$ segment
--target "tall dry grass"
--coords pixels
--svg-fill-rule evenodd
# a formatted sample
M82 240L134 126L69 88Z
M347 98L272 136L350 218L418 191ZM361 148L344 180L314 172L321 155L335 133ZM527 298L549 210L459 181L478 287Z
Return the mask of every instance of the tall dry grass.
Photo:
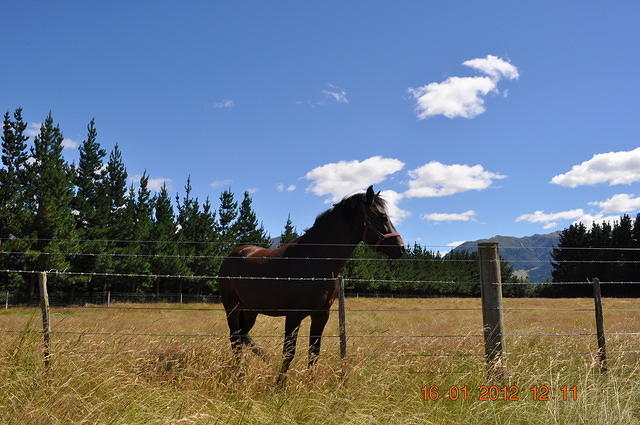
M505 312L508 358L509 384L520 387L520 401L479 401L477 388L488 383L482 361L481 311L431 311L347 312L348 358L341 362L338 355L337 316L334 312L328 325L318 366L310 373L306 367L308 320L303 323L296 357L284 388L273 386L280 361L282 338L254 338L267 352L266 360L245 353L239 377L232 363L223 312L199 310L213 306L191 305L180 311L117 308L105 309L77 308L53 309L53 328L55 332L52 365L48 371L43 368L41 340L39 311L32 308L17 308L0 312L0 328L20 331L0 335L0 424L299 424L447 424L454 423L539 424L640 424L640 354L619 352L640 349L639 336L615 336L610 333L640 331L640 313L613 310L638 307L637 300L607 299L604 307L610 357L608 376L600 376L595 356L584 353L596 350L596 338L591 335L564 337L521 336L532 333L593 333L593 311L511 310ZM478 299L347 299L348 309L476 308L481 304ZM507 308L593 308L591 299L550 300L510 299L504 301ZM469 400L423 401L421 387L437 385L444 396L451 385L468 386ZM260 316L252 335L274 336L283 333L283 320ZM544 385L551 387L554 398L548 401L532 401L530 387ZM578 387L578 401L560 399L559 386ZM419 335L465 335L461 338L415 338ZM190 334L194 336L169 337L165 334ZM142 307L118 304L114 307ZM157 304L150 307L177 307Z

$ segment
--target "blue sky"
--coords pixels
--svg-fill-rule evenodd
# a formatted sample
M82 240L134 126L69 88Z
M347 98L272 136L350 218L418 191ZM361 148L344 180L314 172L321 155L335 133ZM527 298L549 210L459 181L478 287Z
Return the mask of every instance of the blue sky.
M41 3L24 1L5 4L0 32L3 54L0 69L0 108L5 111L21 106L28 122L39 123L50 109L70 142L65 154L70 161L78 157L72 143L83 139L87 122L95 116L101 143L108 149L119 142L131 177L147 170L154 182L166 181L172 192L181 191L189 174L197 196L215 198L228 186L238 193L251 188L258 215L272 235L279 234L289 213L299 229L309 226L330 201L374 182L393 202L404 239L435 247L499 234L521 236L561 229L575 220L605 217L639 211L640 145L638 54L640 6L633 2L318 2L137 2L83 2Z

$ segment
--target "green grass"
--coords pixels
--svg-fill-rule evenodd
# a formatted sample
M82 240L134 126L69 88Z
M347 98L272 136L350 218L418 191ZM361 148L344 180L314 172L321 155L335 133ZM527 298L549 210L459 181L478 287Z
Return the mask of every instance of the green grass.
M494 384L487 379L481 356L430 357L434 354L482 354L480 311L347 312L348 346L348 359L339 360L337 337L324 338L320 362L312 373L306 367L308 320L303 323L296 357L284 388L275 388L274 383L280 360L282 338L255 338L268 354L264 360L248 353L244 355L239 378L232 364L223 312L101 309L53 309L53 331L82 332L86 334L54 334L52 365L47 371L43 366L41 336L36 332L41 325L37 308L11 309L0 316L0 329L15 329L23 332L3 333L0 340L0 424L10 424L444 424L457 423L534 424L640 424L640 354L613 352L640 349L638 336L609 335L607 342L611 352L608 376L601 376L594 355L576 353L596 350L595 336L557 337L507 337L509 384L520 388L519 401L478 401L479 386ZM512 334L539 333L593 332L593 311L543 311L505 311L506 332ZM347 299L347 308L480 307L478 299ZM605 303L605 324L608 333L640 331L639 312L613 310L637 306L637 300L607 299ZM592 308L591 299L553 300L507 299L504 307ZM284 326L281 319L259 316L253 335L280 335ZM554 397L548 401L532 401L530 386L552 387ZM452 385L468 387L469 399L453 401L444 397ZM423 401L422 386L438 385L442 397L436 401ZM564 385L578 388L578 400L561 400L559 388ZM124 333L208 334L212 337L131 336ZM463 338L402 338L397 335L435 335L467 335ZM334 312L324 334L337 336L337 316ZM361 338L354 335L384 335L394 338ZM184 308L207 308L203 304Z

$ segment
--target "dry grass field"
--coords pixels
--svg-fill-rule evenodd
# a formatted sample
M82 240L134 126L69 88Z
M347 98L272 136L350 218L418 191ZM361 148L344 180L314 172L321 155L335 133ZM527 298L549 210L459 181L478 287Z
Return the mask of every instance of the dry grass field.
M308 319L303 322L297 353L285 387L274 387L282 343L283 319L260 316L252 334L268 354L265 360L246 352L239 377L233 371L224 315L220 305L116 304L109 308L53 308L53 355L50 370L43 369L41 337L36 331L41 327L38 308L15 308L0 312L0 329L19 331L0 333L0 424L298 424L631 424L640 422L640 335L618 335L614 332L640 332L640 308L636 299L604 299L604 305L610 363L607 377L600 376L593 353L596 349L592 299L505 299L509 385L519 389L518 400L478 400L480 386L495 384L487 381L482 356L480 299L352 299L347 299L348 359L339 360L336 311L326 329L319 364L311 374L306 367ZM451 386L467 387L468 400L448 398ZM533 400L532 387L549 386L549 400ZM424 400L421 387L438 386L439 400ZM567 400L562 400L561 386L576 387L577 401L569 390ZM587 333L574 336L526 336L526 334ZM357 311L353 310L399 309L395 311ZM451 335L447 337L426 338L430 335ZM458 308L452 311L437 308Z

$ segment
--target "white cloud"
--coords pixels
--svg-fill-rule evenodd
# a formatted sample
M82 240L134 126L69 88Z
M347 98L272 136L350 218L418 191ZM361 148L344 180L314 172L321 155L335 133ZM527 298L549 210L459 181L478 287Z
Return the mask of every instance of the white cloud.
M450 195L471 190L482 190L491 186L493 180L506 178L506 176L485 170L481 165L472 166L461 164L446 165L436 161L432 161L422 166L409 172L411 179L409 182L409 189L404 193L408 197L437 197Z
M168 178L159 177L157 178L150 178L148 184L149 189L155 192L159 192L161 190L162 186L166 184L166 185L168 189L170 185L172 180Z
M214 181L209 185L213 188L215 188L223 186L230 186L233 182L233 180L231 179L226 179L224 180L218 180Z
M473 219L476 214L476 212L472 210L467 211L462 213L435 213L425 214L421 217L425 220L430 221L438 221L436 222L445 221L469 221Z
M589 202L589 205L596 206L603 208L601 212L595 214L587 213L582 208L554 213L546 213L543 211L536 211L531 214L524 214L516 218L516 222L525 221L535 223L544 223L543 229L548 229L555 228L559 226L558 220L572 220L572 224L576 224L582 222L585 226L590 227L595 223L600 223L604 221L612 223L620 218L618 215L612 215L606 216L605 213L624 213L640 209L640 197L634 198L632 194L621 193L603 201L599 201Z
M591 159L574 166L568 172L554 176L551 181L552 183L573 188L584 185L588 185L606 182L610 185L623 184L630 184L634 182L640 181L640 147L630 151L611 152L594 155Z
M463 65L470 67L488 75L495 80L499 80L503 77L511 80L520 78L517 68L507 61L493 55L487 55L487 58L478 58L465 61Z
M63 149L74 149L78 148L79 144L78 142L73 140L69 138L64 138L62 142Z
M296 185L290 184L292 185L288 185L288 186L282 183L278 183L276 186L276 190L279 192L285 192L283 191L291 192L296 190Z
M149 178L147 186L150 191L157 192L161 190L162 186L166 184L169 190L171 183L172 179L168 178L159 177L155 178ZM138 174L131 177L130 180L134 183L139 183L142 176Z
M247 188L246 190L249 194L253 194L258 192L259 190L259 188L255 187L249 187L251 188Z
M349 103L346 90L342 88L336 86L330 83L326 83L326 89L321 90L325 98L318 100L299 100L294 103L301 105L308 105L312 107L321 106L327 105L331 103Z
M27 136L34 137L38 135L42 124L34 122L30 122L25 130L25 133Z
M314 168L303 177L312 181L307 190L319 196L329 196L328 202L336 202L349 194L364 190L367 186L382 182L390 175L404 168L404 163L397 159L376 156L360 161L356 160L350 161L341 161L334 163L330 163Z
M473 118L485 112L483 96L495 89L496 85L495 81L487 77L451 77L440 83L431 83L421 87L411 88L407 91L416 99L416 110L418 119L424 119L436 115L443 115L449 118L461 117L466 118Z
M601 223L605 221L611 224L615 221L617 221L621 218L618 216L605 216L602 214L590 215L592 214L584 214L578 219L573 222L574 225L581 222L588 228L592 227L593 223Z
M392 190L385 190L380 193L380 196L386 201L387 207L387 212L392 222L396 225L400 223L407 217L411 214L409 211L401 209L398 205L399 201L403 198L402 194Z
M517 79L519 75L517 68L508 62L496 56L489 55L485 58L478 58L465 61L464 65L488 75L490 77L450 77L441 82L434 82L418 87L408 89L408 93L413 96L416 101L416 110L418 119L424 119L436 115L443 115L449 118L461 117L466 118L473 118L485 112L484 98L489 92L497 91L497 85L501 78Z
M25 134L30 137L36 137L40 131L41 123L34 122L30 122L25 130ZM63 149L77 149L79 146L79 142L69 138L64 138L62 142Z
M346 92L344 89L337 87L332 84L327 84L327 89L322 90L323 93L331 99L338 103L349 103Z
M220 101L213 104L213 107L219 109L230 109L234 107L235 107L235 102L229 99L225 99Z
M454 248L465 243L467 241L455 241L448 244L446 246Z
M472 166L459 164L447 165L433 161L408 172L411 179L408 183L409 188L404 193L386 189L380 194L387 202L389 215L393 221L399 223L412 213L399 207L400 200L407 198L447 196L471 190L482 190L490 187L494 180L505 178L506 176L485 170L481 165ZM397 159L375 156L361 161L341 161L320 166L308 172L304 177L312 182L306 189L319 196L328 196L327 202L337 202L347 195L362 191L368 186L382 182L389 176L404 168L404 163ZM442 220L470 220L476 212L468 211L459 215L442 215ZM275 188L280 192L290 189L282 183L278 183Z
M603 201L599 201L589 202L589 205L592 205L601 207L603 213L611 213L618 212L622 213L634 211L640 209L640 197L636 197L632 194L621 193L614 195L610 198Z
M546 213L543 211L538 210L533 213L521 215L515 219L516 222L520 222L524 221L534 223L549 223L554 222L558 220L567 220L576 219L583 216L585 214L583 209L576 209L554 213Z

